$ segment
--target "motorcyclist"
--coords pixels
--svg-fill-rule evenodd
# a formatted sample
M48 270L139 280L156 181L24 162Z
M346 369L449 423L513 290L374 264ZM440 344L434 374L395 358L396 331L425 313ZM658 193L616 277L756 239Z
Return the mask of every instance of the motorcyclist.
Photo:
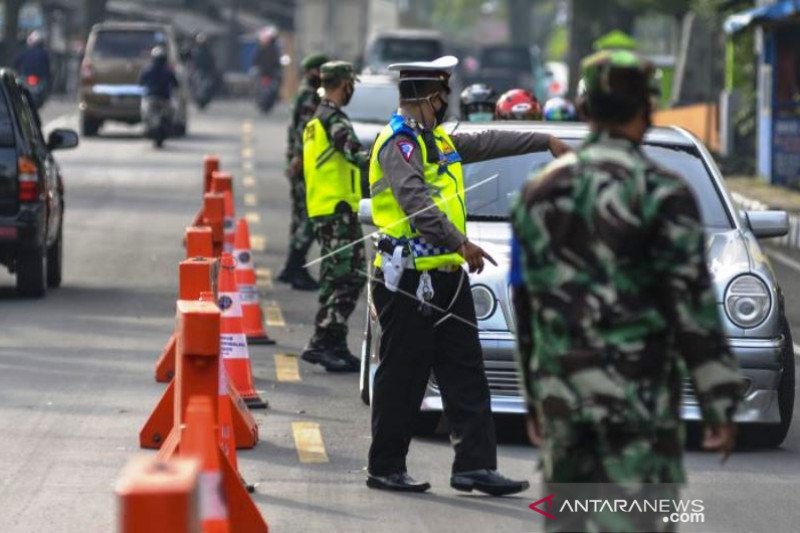
M497 99L497 94L495 90L486 84L480 83L476 83L465 88L460 95L460 102L461 120L476 122L483 122L493 120L495 106Z
M512 89L501 95L496 104L495 109L495 118L501 120L541 120L542 116L542 110L541 105L538 100L530 91L523 89Z
M255 68L260 76L268 76L272 78L280 78L281 70L282 66L280 60L281 53L277 39L277 30L272 27L267 27L260 32L258 38L259 44L252 61L252 67Z
M143 68L139 76L139 85L144 88L144 96L146 97L170 100L172 95L172 90L178 87L178 81L173 70L168 64L166 50L164 47L159 45L154 47L151 51L151 60L149 64Z
M562 97L554 97L547 101L543 109L543 116L545 121L577 121L577 114L575 106L568 100Z
M217 77L217 68L215 59L208 43L207 35L200 31L195 37L195 45L192 54L192 65L195 70L213 78Z
M45 45L44 36L41 32L34 30L29 35L26 41L26 46L17 56L14 61L14 68L25 84L29 85L33 91L35 85L37 96L35 99L37 102L37 107L43 103L49 90L51 78L50 65L50 55Z

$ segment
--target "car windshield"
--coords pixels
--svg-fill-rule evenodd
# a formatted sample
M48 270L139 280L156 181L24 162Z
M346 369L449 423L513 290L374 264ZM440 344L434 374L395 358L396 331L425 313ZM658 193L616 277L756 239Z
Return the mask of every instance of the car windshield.
M380 84L373 84L363 83L357 85L351 101L346 108L346 112L351 120L363 122L386 123L398 105L398 89L394 83Z
M138 30L132 31L118 30L98 32L92 52L93 57L101 59L145 59L149 57L150 52L155 45L167 46L166 34L160 31L150 31Z
M464 172L468 217L472 220L507 220L512 200L528 177L535 175L553 159L549 152L507 157L464 165ZM659 165L672 171L686 180L699 203L704 225L709 228L724 229L731 227L731 221L707 168L700 156L693 148L651 144L643 146L645 153Z
M442 48L441 44L438 40L426 39L384 38L377 43L376 50L376 54L380 61L389 63L415 61L429 61L442 55Z

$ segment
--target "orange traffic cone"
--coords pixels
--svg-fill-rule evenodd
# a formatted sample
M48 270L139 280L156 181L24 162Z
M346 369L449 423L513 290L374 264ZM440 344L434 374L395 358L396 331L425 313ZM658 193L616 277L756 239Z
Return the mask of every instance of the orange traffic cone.
M233 253L236 263L235 276L241 300L243 319L243 328L249 344L257 344L268 345L275 344L275 340L269 337L263 325L264 321L256 281L256 276L252 258L250 243L248 223L245 219L241 218L237 221L235 241Z
M218 286L218 305L222 313L221 324L221 355L224 360L226 371L233 386L241 396L249 408L266 408L267 404L263 401L254 388L247 341L242 324L242 306L235 279L235 259L228 253L223 253L220 263Z

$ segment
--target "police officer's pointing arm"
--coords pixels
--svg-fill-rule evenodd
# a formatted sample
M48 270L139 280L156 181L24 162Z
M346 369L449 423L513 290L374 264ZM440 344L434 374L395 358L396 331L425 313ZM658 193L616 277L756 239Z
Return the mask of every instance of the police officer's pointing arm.
M553 136L536 132L528 132L493 130L487 130L482 132L466 133L454 133L451 137L463 162L468 163L502 157L545 151L549 150L557 157L570 150L564 142Z

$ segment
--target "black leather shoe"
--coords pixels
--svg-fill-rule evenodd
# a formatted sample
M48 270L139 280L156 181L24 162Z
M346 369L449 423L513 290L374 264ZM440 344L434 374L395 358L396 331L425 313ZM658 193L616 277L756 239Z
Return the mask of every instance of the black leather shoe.
M343 361L348 364L349 367L353 369L353 371L360 371L361 360L357 357L352 354L346 346L338 347L333 350L334 355Z
M377 476L369 475L366 481L366 485L371 488L376 489L403 492L424 492L430 489L430 483L426 482L417 482L406 473L399 473L386 476Z
M289 269L287 264L280 272L277 277L276 276L277 281L288 284L292 282L293 274Z
M467 492L475 490L494 496L501 496L515 494L528 489L530 485L528 481L519 481L511 480L499 474L496 470L484 469L480 470L462 472L453 474L450 481L451 487L457 490Z
M319 364L325 368L328 372L352 372L349 364L335 356L330 350L325 348L309 347L304 350L300 357L305 361L312 364Z
M300 267L291 276L290 280L292 288L296 290L307 291L317 291L320 287L318 282L312 278L307 269Z

